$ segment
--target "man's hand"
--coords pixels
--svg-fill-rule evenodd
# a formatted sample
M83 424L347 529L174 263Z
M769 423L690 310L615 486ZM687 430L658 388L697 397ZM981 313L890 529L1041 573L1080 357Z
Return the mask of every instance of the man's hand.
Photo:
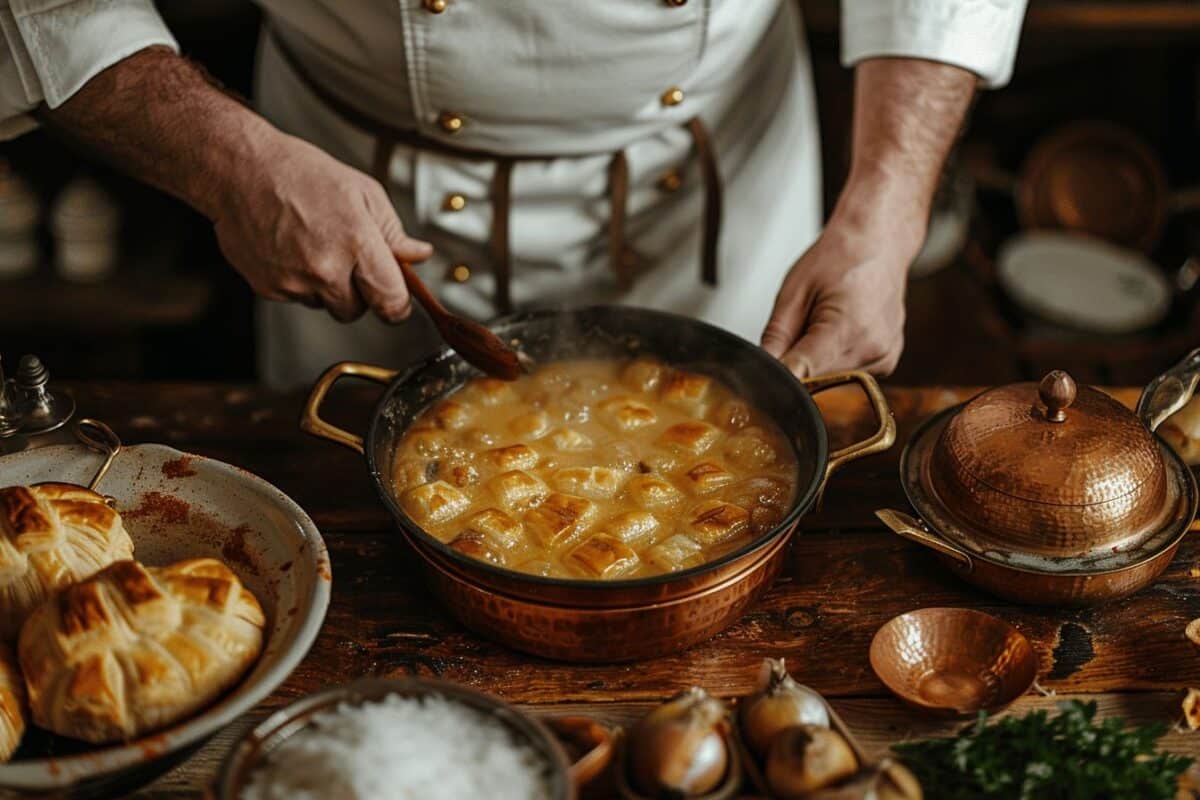
M153 47L137 52L96 75L58 109L38 111L44 125L130 173L184 200L213 221L223 253L255 291L267 298L293 300L325 308L342 322L359 317L367 306L385 321L395 322L409 316L409 295L395 259L422 260L433 252L428 244L407 237L381 184L303 141L284 134L211 83L197 67L165 48Z
M374 179L335 160L317 148L293 137L273 132L260 144L261 154L249 163L246 176L230 182L222 193L226 200L212 212L216 231L223 254L260 296L276 300L291 300L326 309L339 321L348 322L361 316L367 306L384 321L397 323L410 315L410 298L395 259L418 261L429 257L433 250L428 243L407 237L384 188Z
M940 170L962 122L976 85L975 75L957 67L914 59L871 59L857 66L852 165L846 185L823 234L792 268L783 283L762 339L763 348L780 359L799 377L860 368L886 375L894 369L903 348L904 294L907 270L923 243L930 206Z

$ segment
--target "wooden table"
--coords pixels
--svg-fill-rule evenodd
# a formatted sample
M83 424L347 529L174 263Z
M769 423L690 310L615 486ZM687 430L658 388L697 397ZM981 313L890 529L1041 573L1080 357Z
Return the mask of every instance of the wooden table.
M831 480L823 508L803 520L782 578L740 623L703 645L653 661L616 666L578 666L544 661L501 648L464 630L426 593L416 559L398 537L356 454L301 434L296 427L302 397L243 387L184 384L81 383L73 386L81 413L106 419L128 442L157 441L240 465L271 481L305 507L323 532L333 562L333 597L322 633L304 663L269 700L215 737L195 757L134 796L138 798L199 797L231 743L268 712L319 688L367 675L431 674L498 694L541 713L584 712L604 722L624 724L679 689L696 683L725 698L749 691L763 656L784 656L794 677L825 694L866 747L879 753L901 738L951 732L955 723L935 721L901 707L876 679L868 663L867 650L874 631L894 615L925 606L968 606L1002 616L1028 635L1040 657L1039 692L1017 702L1015 712L1052 705L1057 696L1098 700L1104 714L1120 714L1132 720L1178 722L1180 688L1200 683L1200 656L1184 637L1185 623L1200 614L1200 538L1190 537L1163 578L1137 596L1102 608L1071 610L1017 607L985 595L954 578L925 551L883 530L871 513L879 507L906 508L896 475L899 443L890 453L858 462ZM904 443L917 421L972 394L968 389L892 389L887 390ZM834 443L862 437L871 426L865 406L853 393L829 392L820 399ZM362 429L376 394L366 387L349 387L332 402L330 417ZM1174 730L1163 741L1168 749L1200 757L1200 735ZM1132 404L1137 392L1119 389L1117 397Z

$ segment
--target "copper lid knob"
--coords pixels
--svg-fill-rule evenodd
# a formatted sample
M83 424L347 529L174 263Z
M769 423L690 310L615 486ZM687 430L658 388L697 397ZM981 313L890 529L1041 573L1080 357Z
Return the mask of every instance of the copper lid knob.
M1051 422L1060 423L1066 420L1065 409L1071 405L1076 399L1077 389L1075 382L1064 370L1054 370L1047 374L1039 384L1038 392L1039 398L1046 409L1046 419Z

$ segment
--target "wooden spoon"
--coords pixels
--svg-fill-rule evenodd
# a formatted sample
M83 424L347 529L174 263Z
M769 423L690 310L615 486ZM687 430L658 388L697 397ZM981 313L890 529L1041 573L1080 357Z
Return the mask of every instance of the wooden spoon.
M445 342L467 362L492 376L511 381L529 371L532 361L526 354L515 351L507 345L493 332L478 322L460 317L447 310L417 275L409 263L402 260L398 262L408 288L428 313Z

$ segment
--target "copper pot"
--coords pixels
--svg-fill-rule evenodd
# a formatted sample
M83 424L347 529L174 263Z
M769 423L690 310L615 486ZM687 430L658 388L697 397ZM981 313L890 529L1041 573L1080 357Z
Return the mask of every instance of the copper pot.
M1076 386L1067 374L1055 370L1039 384L1021 383L991 389L926 421L913 435L901 458L901 482L920 519L892 510L876 513L895 533L928 547L963 578L1000 596L1021 602L1062 605L1087 605L1132 594L1150 583L1167 567L1197 513L1197 487L1192 471L1154 431L1160 421L1187 402L1196 384L1200 361L1195 353L1146 389L1137 416L1097 389Z
M702 322L668 313L624 307L594 307L577 310L525 312L499 321L492 328L506 340L514 340L539 363L576 358L650 356L720 379L774 419L792 445L798 462L797 495L780 524L742 547L699 567L649 578L607 581L558 579L520 573L464 556L425 532L404 511L391 492L390 468L395 441L425 408L459 387L471 371L448 349L406 372L348 362L333 366L316 382L300 422L303 430L364 453L379 494L425 565L430 585L453 614L469 628L512 647L541 656L571 661L607 662L648 658L677 651L714 635L736 621L776 577L782 565L788 540L802 515L814 504L830 474L844 463L889 448L895 438L895 425L879 386L867 373L855 372L797 381L782 364L745 340ZM811 394L851 382L863 388L880 423L869 439L830 453L825 428ZM360 376L386 385L364 439L321 420L320 407L328 390L341 376Z

